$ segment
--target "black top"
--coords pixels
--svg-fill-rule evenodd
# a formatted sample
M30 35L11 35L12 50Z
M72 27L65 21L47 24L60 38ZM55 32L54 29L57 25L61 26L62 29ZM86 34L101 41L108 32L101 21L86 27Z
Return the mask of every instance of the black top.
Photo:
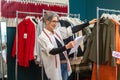
M67 50L66 49L64 45L62 48L62 44L55 38L56 42L58 46L58 48L55 48L50 51L50 53L52 53L54 55L59 53L60 57L60 60L66 60L65 55L64 57L63 51Z
M53 48L50 52L50 54L55 55L56 54L60 54L60 60L65 60L64 54L62 52L66 50L65 46L62 46L60 42L56 39L56 40L58 47L59 48ZM88 23L89 22L85 23L72 27L72 32L73 34L81 30L85 27L86 27L90 24ZM61 55L61 53L62 53L62 54Z

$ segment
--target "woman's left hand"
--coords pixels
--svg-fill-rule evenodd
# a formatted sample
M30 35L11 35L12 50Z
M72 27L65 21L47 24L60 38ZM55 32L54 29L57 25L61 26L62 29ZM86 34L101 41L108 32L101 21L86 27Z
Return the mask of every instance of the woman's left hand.
M89 21L89 24L93 24L97 22L97 19L91 19L93 20Z

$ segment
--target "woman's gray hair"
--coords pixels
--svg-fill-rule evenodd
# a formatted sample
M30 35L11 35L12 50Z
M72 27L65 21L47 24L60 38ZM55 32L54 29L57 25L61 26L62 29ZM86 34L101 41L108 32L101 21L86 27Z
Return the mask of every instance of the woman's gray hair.
M45 22L46 20L51 21L54 17L58 17L59 19L59 15L56 13L52 11L48 11L48 13L47 11L43 17L43 21Z

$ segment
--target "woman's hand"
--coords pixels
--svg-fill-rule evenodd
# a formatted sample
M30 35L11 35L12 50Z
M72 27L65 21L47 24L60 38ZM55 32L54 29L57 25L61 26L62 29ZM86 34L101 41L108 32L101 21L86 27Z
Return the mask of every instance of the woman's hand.
M97 22L97 19L94 19L90 21L89 20L89 24L93 24Z
M65 45L66 49L68 49L72 48L76 45L76 41L70 41L69 43Z

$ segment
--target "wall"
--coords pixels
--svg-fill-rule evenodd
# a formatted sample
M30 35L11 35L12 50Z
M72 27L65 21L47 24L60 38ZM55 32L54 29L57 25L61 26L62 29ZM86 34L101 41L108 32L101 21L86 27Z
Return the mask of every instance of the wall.
M8 61L7 64L8 69L7 67L8 71L8 79L11 80L15 80L15 72L14 74L15 70L15 58L14 60L11 56L12 46L14 38L14 36L16 32L16 28L8 27L7 28L7 55L8 53L7 58Z
M115 9L120 10L120 0L86 0L86 7L85 14L86 12L85 18L88 20L92 20L90 19L96 18L96 7L105 8L111 9ZM104 12L99 12L102 13Z
M80 19L81 17L81 20L85 20L86 19L88 21L94 18L96 18L96 7L105 8L111 9L115 9L120 10L120 0L76 0L78 1L73 0L69 0L70 4L70 13L76 14L74 13L79 14L81 15Z
M75 14L80 14L80 16L81 20L85 20L86 9L85 11L86 7L85 3L86 5L86 0L69 0L70 5L69 9L70 7L70 13Z

